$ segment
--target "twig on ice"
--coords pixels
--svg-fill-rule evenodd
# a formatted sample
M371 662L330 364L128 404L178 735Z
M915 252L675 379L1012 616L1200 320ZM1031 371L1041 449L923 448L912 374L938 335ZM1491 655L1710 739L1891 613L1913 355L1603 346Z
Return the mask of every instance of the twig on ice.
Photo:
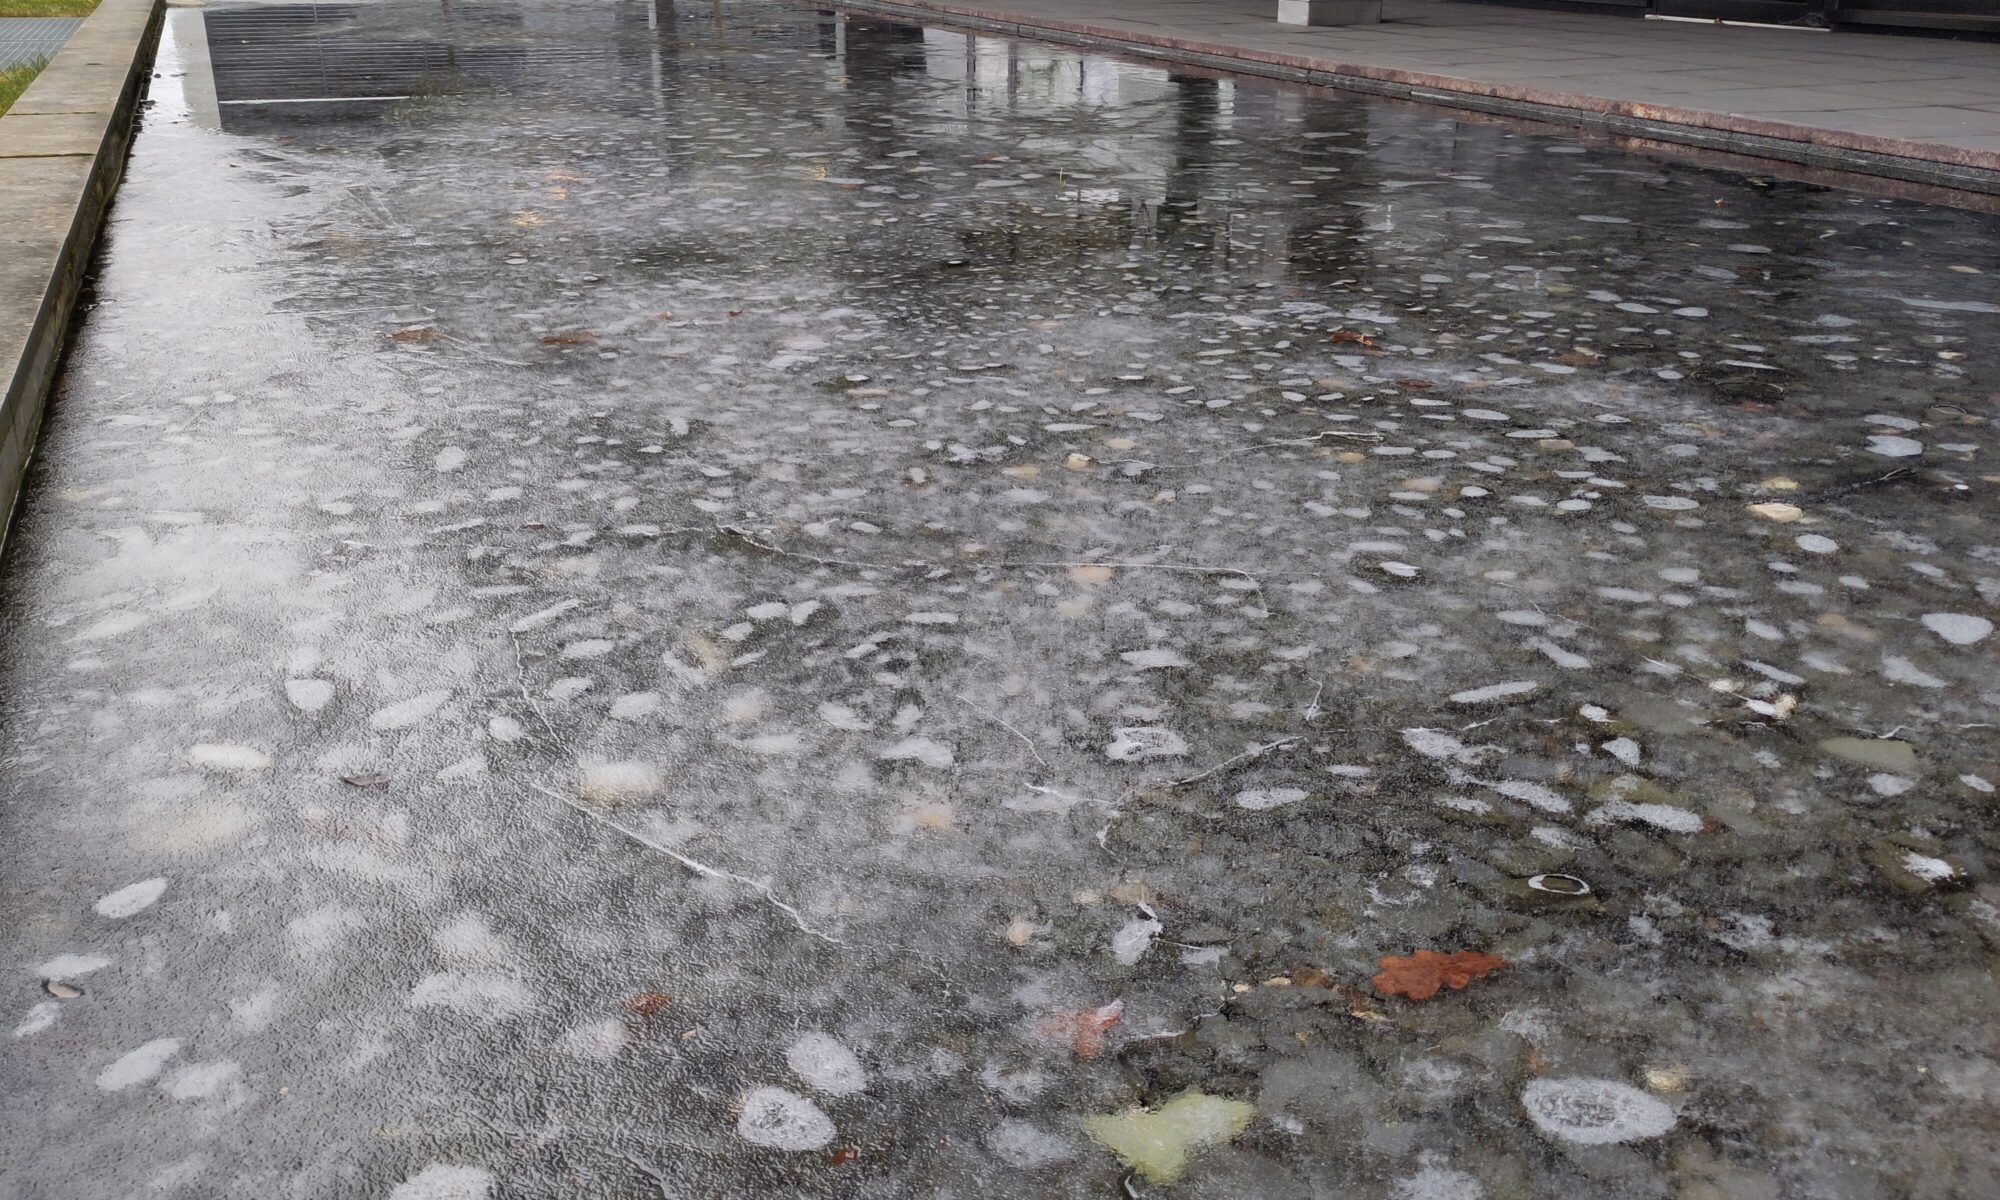
M652 839L637 830L579 802L574 798L539 783L531 783L532 788L559 801L596 821L620 832L650 849L669 857L693 873L706 877L727 880L755 890L771 905L787 915L802 932L834 946L844 945L840 940L811 927L796 908L779 899L768 884L702 863Z
M1213 776L1241 763L1253 760L1271 751L1288 747L1302 740L1301 736L1293 736L1269 743L1255 746L1244 752L1216 764L1194 775L1169 781L1164 787L1179 787L1194 783Z
M1022 731L994 713L979 706L962 696L957 696L958 700L967 707L989 719L1023 742L1028 748L1033 757L1045 767L1049 765L1032 739Z

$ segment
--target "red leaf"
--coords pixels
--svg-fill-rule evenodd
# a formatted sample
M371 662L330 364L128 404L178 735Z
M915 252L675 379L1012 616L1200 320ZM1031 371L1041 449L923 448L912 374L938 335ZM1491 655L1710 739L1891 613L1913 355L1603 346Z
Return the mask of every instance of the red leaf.
M1038 1026L1042 1036L1052 1041L1067 1043L1078 1058L1094 1059L1102 1052L1105 1032L1121 1019L1124 1005L1121 999L1092 1010L1054 1014L1044 1018Z
M1473 980L1489 974L1506 965L1504 958L1483 952L1465 951L1443 954L1430 950L1418 950L1410 957L1402 958L1391 956L1379 958L1377 964L1384 969L1371 980L1376 991L1384 996L1403 995L1412 1000L1425 1000L1437 994L1441 988L1463 989Z
M673 1002L673 996L660 992L641 992L627 998L623 1004L628 1010L642 1017L650 1017Z

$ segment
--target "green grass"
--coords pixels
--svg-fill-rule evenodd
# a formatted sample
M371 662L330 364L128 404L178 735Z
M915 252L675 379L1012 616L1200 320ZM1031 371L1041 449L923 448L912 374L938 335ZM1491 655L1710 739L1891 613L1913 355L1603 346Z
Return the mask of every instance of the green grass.
M0 0L0 17L71 17L88 15L97 5L98 0Z
M44 60L13 67L0 68L0 114L4 114L45 64Z

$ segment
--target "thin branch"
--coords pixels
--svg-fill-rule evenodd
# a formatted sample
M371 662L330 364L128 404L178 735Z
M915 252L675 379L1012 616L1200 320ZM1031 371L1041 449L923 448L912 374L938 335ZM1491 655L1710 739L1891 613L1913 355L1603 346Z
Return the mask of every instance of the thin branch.
M648 837L639 831L579 802L574 798L538 783L531 783L530 787L561 802L588 817L622 833L638 843L667 856L697 875L730 881L749 888L761 894L770 905L787 915L802 932L834 946L842 946L844 942L809 926L797 908L779 899L768 884L702 863Z
M510 632L515 657L517 687L523 700L534 714L552 743L566 753L570 753L570 747L554 726L531 692L527 682L524 653L519 635Z
M1274 750L1286 748L1302 740L1302 736L1293 736L1269 743L1255 746L1244 752L1216 764L1194 775L1169 781L1164 787L1180 787L1206 779L1242 763L1254 760Z
M928 567L930 564L897 564L870 562L822 557L789 550L774 543L762 540L749 531L739 526L717 524L715 529L718 533L734 537L758 549L774 554L827 566L844 566L868 569L892 570L907 569L919 565Z
M1070 561L1004 561L993 565L1002 568L1071 568L1097 566L1121 569L1149 569L1179 571L1203 574L1222 574L1233 575L1246 579L1261 589L1261 585L1253 574L1238 568L1183 564L1132 561L1074 560Z
M975 704L961 695L956 697L962 704L997 724L1023 742L1037 761L1046 767L1050 765L1040 752L1034 741L1025 733L996 714Z
M1302 438L1280 440L1250 445L1226 452L1223 457L1229 457L1267 448L1313 444L1325 438L1343 438L1367 441L1381 441L1383 434L1360 431L1338 430L1328 430Z

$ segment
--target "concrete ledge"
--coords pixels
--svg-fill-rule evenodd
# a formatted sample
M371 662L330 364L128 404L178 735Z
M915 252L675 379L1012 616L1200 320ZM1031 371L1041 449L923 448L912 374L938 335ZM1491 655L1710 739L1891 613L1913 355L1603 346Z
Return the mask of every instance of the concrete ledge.
M817 5L1115 52L1225 72L1256 75L1509 117L1597 130L1621 136L1990 195L2000 194L2000 153L1617 99L1531 88L1199 41L1131 29L930 0L819 0Z
M0 384L0 509L2 546L66 341L70 319L105 214L123 170L138 102L144 91L164 9L163 0L104 0L0 120Z

